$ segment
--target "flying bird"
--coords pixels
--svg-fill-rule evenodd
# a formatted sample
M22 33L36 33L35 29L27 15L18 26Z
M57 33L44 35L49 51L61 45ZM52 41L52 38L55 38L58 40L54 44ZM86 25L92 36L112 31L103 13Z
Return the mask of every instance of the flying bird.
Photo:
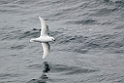
M48 54L50 50L50 46L49 42L54 41L55 41L54 37L52 37L48 36L47 31L48 31L48 27L46 23L43 18L39 17L41 24L41 33L40 37L36 38L33 38L29 41L32 42L38 42L42 44L43 48L43 54L42 58L44 59Z

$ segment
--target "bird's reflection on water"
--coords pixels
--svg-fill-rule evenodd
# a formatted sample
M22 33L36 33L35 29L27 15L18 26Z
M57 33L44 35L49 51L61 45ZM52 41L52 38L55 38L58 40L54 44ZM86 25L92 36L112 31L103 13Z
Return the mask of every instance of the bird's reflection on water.
M43 73L48 73L50 71L50 67L48 63L45 61L44 64L44 68Z
M43 69L41 78L43 79L47 79L48 78L46 74L44 73L48 73L50 71L50 67L48 63L45 61L44 64L44 71Z
M33 79L27 82L28 83L46 83L46 81L48 78L46 74L47 73L50 71L50 67L48 63L48 62L45 61L44 64L44 69L43 69L41 77L37 79Z

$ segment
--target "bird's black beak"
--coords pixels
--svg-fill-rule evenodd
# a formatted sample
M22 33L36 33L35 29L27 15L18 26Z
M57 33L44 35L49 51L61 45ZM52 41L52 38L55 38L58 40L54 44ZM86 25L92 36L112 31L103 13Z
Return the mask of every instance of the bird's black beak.
M55 42L57 40L54 39L53 41Z
M55 42L55 39L54 38L51 40Z

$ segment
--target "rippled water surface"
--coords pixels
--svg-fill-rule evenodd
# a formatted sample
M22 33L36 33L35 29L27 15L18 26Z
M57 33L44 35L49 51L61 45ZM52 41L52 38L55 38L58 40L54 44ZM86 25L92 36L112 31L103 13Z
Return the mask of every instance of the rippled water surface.
M0 63L0 83L124 83L124 0L1 0L0 3ZM50 30L48 34L56 38L56 42L50 42L51 50L48 56L43 60L42 57L43 52L42 47L39 43L30 43L29 40L36 37L40 36L40 32L41 30L40 26L40 22L38 18L40 16L45 19L48 25ZM43 63L47 62L48 66ZM47 71L47 66L49 68Z

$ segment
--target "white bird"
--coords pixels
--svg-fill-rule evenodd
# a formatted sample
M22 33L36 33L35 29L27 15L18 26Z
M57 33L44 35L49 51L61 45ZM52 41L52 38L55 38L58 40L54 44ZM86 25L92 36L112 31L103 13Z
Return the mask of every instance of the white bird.
M54 41L56 40L52 37L48 36L47 32L48 30L48 25L47 27L46 23L43 18L39 17L41 24L41 36L37 38L33 38L29 41L32 42L40 42L42 44L43 48L43 56L42 57L43 59L47 56L50 49L49 41L50 43L50 41Z

